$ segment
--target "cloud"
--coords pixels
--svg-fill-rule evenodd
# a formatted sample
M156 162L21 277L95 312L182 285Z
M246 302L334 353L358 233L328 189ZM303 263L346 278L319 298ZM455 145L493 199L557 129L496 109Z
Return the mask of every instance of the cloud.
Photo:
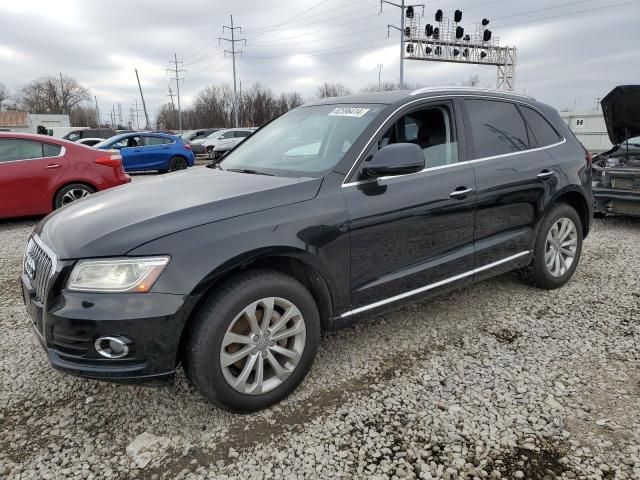
M109 111L116 102L126 111L140 97L133 69L137 67L151 115L166 101L171 75L165 71L175 52L187 71L180 86L183 105L188 105L201 89L211 85L232 82L231 61L222 51L230 45L217 42L220 36L228 37L229 31L221 31L233 12L238 36L247 40L247 45L236 44L245 54L235 65L244 90L257 81L278 93L295 89L305 97L313 95L319 82L341 82L355 91L378 80L377 64L383 63L382 80L397 82L399 67L398 31L386 40L387 24L398 24L400 11L386 6L380 15L378 0L331 0L320 5L316 0L233 0L195 0L179 3L167 0L55 0L23 0L0 2L0 15L3 24L0 57L1 81L14 90L40 76L62 72L79 80L97 96L102 111ZM467 30L484 17L492 19L491 29L504 42L518 47L517 88L557 107L573 104L574 97L587 104L607 93L615 84L638 81L638 69L633 46L640 42L636 4L584 14L575 14L542 20L538 19L599 7L599 0L557 9L552 1L505 0L478 5L478 0L460 0L455 7L463 10ZM495 86L496 67L449 64L406 60L405 82L429 85L459 84L475 73L484 85ZM421 28L431 20L435 6L427 5L424 18L417 18Z

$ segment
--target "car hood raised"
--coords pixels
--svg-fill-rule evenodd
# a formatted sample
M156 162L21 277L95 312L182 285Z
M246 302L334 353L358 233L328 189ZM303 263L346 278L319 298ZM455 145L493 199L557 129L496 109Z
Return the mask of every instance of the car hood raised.
M201 225L311 199L317 195L322 179L280 177L230 172L218 169L196 167L187 171L158 176L108 190L73 203L49 215L37 226L36 233L62 259L70 259L122 255L143 244L166 235Z
M625 85L621 86L617 86L602 99L601 104L608 133L610 139L613 144L619 144L624 142L628 138L640 136L640 85Z

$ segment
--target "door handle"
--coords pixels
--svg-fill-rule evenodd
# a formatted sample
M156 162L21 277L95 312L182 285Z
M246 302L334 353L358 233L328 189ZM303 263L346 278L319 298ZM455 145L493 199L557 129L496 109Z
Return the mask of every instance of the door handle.
M62 166L58 164L50 164L45 168L48 169L54 169L59 168Z
M549 179L555 175L555 172L547 170L542 170L537 176L537 178L543 181L545 181Z
M456 199L462 199L469 195L469 194L473 192L473 188L459 187L457 189L450 193L450 197Z

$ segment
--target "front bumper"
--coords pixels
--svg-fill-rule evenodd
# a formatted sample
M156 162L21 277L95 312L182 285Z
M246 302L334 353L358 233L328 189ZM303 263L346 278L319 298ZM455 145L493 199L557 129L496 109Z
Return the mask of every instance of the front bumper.
M39 301L29 277L24 273L21 278L23 298L37 336L47 353L48 359L54 368L73 375L122 383L145 383L162 384L173 380L181 334L186 320L185 305L189 300L188 296L156 293L108 294L101 293L71 292L59 286L65 276L56 271L49 291L43 300ZM129 339L129 354L120 359L110 359L100 356L94 346L95 341L103 335L115 335Z
M640 216L640 191L634 190L628 190L594 187L593 191L595 211L602 213L609 213Z

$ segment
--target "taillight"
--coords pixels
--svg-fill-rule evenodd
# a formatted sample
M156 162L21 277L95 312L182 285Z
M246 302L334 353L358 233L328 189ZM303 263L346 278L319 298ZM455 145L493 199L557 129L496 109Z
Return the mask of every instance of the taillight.
M122 163L122 158L120 154L115 154L99 157L94 160L95 163L110 167L120 167Z
M187 150L191 150L191 146L188 144L184 144L184 148Z

